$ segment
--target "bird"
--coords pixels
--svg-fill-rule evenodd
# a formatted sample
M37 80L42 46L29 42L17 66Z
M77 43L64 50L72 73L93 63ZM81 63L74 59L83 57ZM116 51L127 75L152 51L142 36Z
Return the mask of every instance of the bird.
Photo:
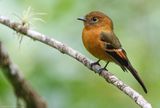
M147 90L137 71L134 68L128 58L126 52L123 48L117 36L115 35L114 30L113 23L110 17L109 17L105 14L103 12L97 11L93 11L83 16L85 17L80 17L76 19L83 21L84 25L84 27L82 33L82 40L85 47L94 57L98 58L98 61L95 62L91 64L91 67L96 64L101 65L98 63L102 60L106 62L106 65L101 69L106 69L106 68L109 63L109 62L113 62L121 67L124 72L127 71L129 71L139 83L143 89L146 94L147 92Z

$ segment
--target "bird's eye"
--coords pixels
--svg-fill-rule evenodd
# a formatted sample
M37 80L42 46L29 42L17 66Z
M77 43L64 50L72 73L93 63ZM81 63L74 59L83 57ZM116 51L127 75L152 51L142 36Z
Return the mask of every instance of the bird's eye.
M94 22L98 22L100 20L96 17L93 17L92 20Z

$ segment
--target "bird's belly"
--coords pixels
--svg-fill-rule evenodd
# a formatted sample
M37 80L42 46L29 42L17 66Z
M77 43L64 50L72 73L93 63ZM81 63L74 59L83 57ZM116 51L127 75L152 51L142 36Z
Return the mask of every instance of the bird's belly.
M95 37L83 37L83 43L85 47L92 55L101 60L110 61L112 61L111 57L109 56L111 55L109 55L105 52L104 43L101 43L103 42L99 40L94 38Z

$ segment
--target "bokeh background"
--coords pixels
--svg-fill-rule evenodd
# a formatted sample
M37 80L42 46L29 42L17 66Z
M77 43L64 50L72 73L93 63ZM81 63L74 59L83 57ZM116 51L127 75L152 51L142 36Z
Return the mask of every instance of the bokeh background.
M160 28L160 13L159 0L122 0L124 1L116 0L92 0L88 1L84 0L0 0L0 15L6 16L15 21L21 21L22 13L29 7L31 7L34 13L38 13L33 17L40 18L44 21L34 20L34 18L30 18L31 24L31 28L65 43L95 61L96 59L87 52L84 48L81 39L81 33L83 26L82 22L76 20L77 17L82 16L91 11L96 10L102 11L112 18L114 25L114 31L119 38L124 48L128 53L129 58L136 69L138 70L148 89L148 94L145 94L140 86L134 78L129 74L122 71L119 67L112 63L109 64L108 69L112 72L119 78L139 92L151 103L154 108L160 108L160 73L159 69L160 65L160 38L159 34ZM67 56L62 54L58 51L43 44L37 41L34 41L28 37L24 37L21 43L16 33L12 30L0 24L0 39L6 47L12 59L21 69L26 79L33 87L47 102L49 108L118 108L137 108L138 106L127 96L110 84L106 83L104 79L100 77L89 70L80 63L73 59ZM11 86L0 70L0 108L3 106L16 106L16 100ZM104 66L104 61L100 63Z

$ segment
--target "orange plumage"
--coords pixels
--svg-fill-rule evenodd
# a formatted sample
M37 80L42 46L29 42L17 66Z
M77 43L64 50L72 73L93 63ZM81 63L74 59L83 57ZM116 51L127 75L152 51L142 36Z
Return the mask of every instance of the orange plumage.
M78 18L78 20L82 20L84 23L84 28L82 33L82 37L83 43L86 49L94 56L99 59L98 62L101 60L103 60L109 62L113 62L117 64L125 71L129 70L131 73L136 79L140 84L145 92L146 94L147 92L147 90L143 82L140 78L137 72L133 67L129 61L126 54L125 50L123 49L119 40L116 36L113 31L113 24L111 19L103 13L102 12L94 11L95 12L91 12L88 14L83 18Z
M104 47L104 43L102 41L101 42L99 37L100 31L101 30L96 29L91 31L93 31L92 33L90 30L86 30L85 27L82 34L82 39L85 47L89 52L97 58L103 60L112 61L112 59L108 56L106 54L104 49L105 49Z

